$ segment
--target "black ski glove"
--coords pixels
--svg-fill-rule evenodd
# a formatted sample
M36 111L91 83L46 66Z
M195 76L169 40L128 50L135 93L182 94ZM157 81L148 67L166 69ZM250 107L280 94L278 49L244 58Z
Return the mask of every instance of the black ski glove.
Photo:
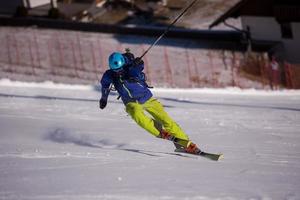
M100 109L104 109L105 108L107 104L107 100L101 98L99 102L99 105Z
M134 62L135 65L139 65L144 64L144 62L140 57L136 57L133 62Z

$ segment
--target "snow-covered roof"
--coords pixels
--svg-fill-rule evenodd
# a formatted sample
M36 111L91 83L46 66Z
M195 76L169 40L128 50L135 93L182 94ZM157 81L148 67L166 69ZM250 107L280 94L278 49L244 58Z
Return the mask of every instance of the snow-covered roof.
M211 28L225 21L229 18L235 18L239 17L243 15L252 16L271 16L275 17L279 21L300 21L300 1L296 0L288 0L284 1L274 0L241 0L226 12L218 18L212 23L208 26Z

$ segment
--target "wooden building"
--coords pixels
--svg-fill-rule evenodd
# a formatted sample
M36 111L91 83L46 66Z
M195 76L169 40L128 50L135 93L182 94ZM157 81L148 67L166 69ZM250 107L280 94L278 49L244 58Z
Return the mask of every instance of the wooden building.
M252 41L268 41L279 42L280 45L274 46L272 50L268 53L274 54L278 57L292 64L300 64L300 52L299 54L300 46L300 0L242 0L213 22L210 26L211 29L221 23L227 24L229 26L225 21L229 18L241 18L242 31L247 33Z

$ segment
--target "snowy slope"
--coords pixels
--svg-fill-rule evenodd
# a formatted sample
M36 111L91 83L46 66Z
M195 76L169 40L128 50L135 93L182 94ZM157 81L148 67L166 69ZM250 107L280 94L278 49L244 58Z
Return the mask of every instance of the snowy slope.
M239 199L277 199L300 200L300 91L267 92L251 90L243 91L235 89L219 90L176 90L158 89L154 90L155 95L163 103L170 114L202 149L211 152L224 152L225 160L216 162L194 156L178 155L173 152L173 145L166 141L154 138L132 122L125 112L122 103L116 100L116 95L110 96L110 101L106 109L102 111L98 109L99 92L88 86L70 86L50 84L28 84L0 80L0 199L23 199L84 200L105 199L110 200L121 199L146 200L151 199L172 200L176 199L195 200L220 199L232 200Z

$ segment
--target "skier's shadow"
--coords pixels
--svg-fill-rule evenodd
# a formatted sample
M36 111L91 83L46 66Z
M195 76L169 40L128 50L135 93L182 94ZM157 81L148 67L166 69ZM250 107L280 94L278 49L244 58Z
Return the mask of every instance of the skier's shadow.
M110 140L106 139L98 140L87 135L72 134L70 131L64 128L54 128L56 129L49 130L43 138L44 140L65 144L72 144L86 147L103 149L108 150L115 150L124 151L128 152L141 154L153 157L163 157L163 155L170 155L184 157L188 157L193 158L191 157L186 155L182 155L178 153L159 152L155 151L143 150L127 148L125 148L126 144L124 143L117 143L113 142ZM160 155L157 154L162 154Z
M194 158L194 157L186 155L183 155L179 153L175 153L161 152L153 151L145 150L129 149L121 148L123 149L119 149L117 150L122 150L130 152L142 154L154 157L163 157L162 155L180 156L181 157L190 158ZM157 155L158 154L163 154L161 155Z

